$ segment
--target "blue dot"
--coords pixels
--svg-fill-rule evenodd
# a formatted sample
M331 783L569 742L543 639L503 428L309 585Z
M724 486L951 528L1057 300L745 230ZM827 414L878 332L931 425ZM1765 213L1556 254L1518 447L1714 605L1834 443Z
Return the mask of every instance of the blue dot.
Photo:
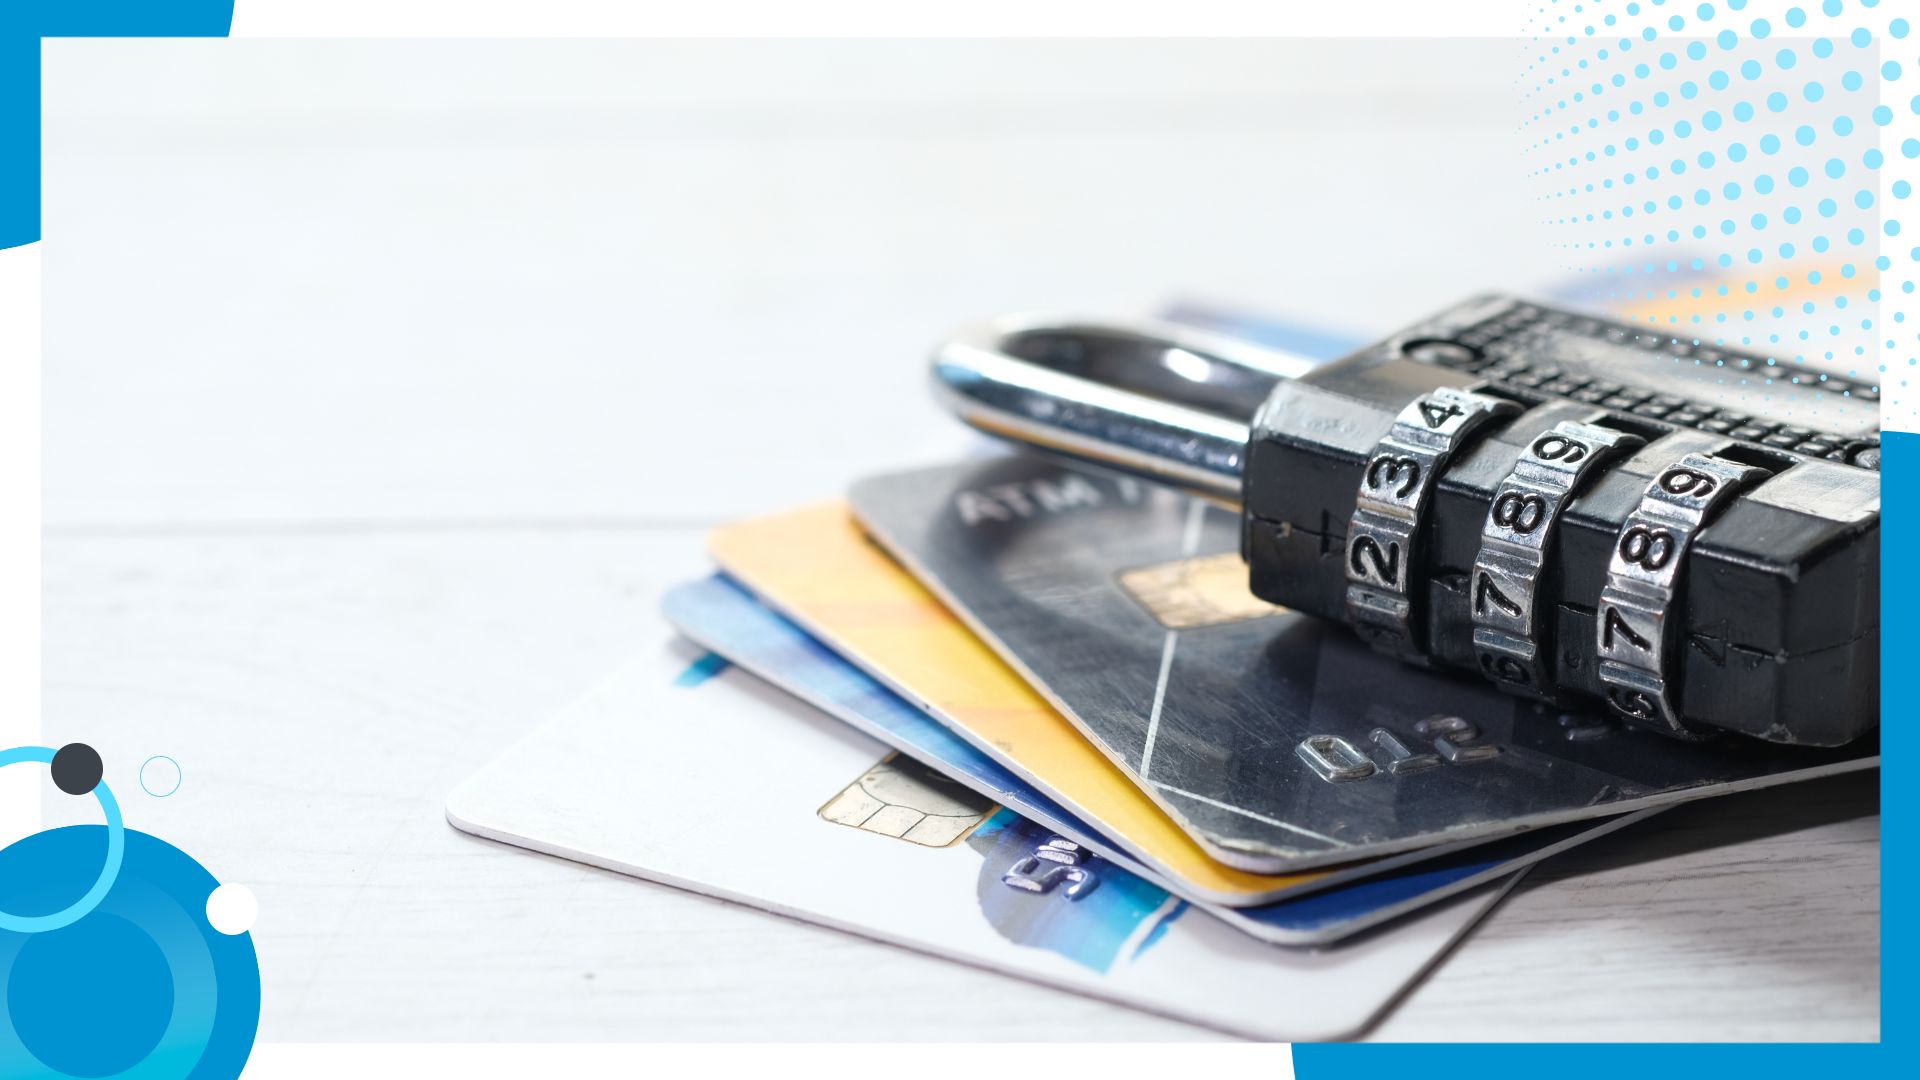
M1670 102L1670 96L1664 91L1658 91L1653 95L1652 100L1657 107L1666 107Z
M1871 192L1863 189L1856 193L1854 200L1856 206L1861 209L1869 209L1874 203L1874 197Z
M1680 120L1675 123L1673 130L1676 137L1681 138L1689 137L1692 132L1692 126L1687 120Z
M1842 76L1841 83L1844 89L1851 92L1859 90L1863 84L1863 79L1858 71L1848 71Z
M1748 59L1741 64L1740 71L1744 78L1751 81L1759 78L1764 70L1757 60Z
M1901 230L1901 223L1897 220L1887 220L1883 225L1883 232L1888 236L1898 236Z
M1863 231L1857 227L1849 230L1846 237L1849 243L1856 245L1863 243L1865 239L1865 235Z
M1827 16L1838 16L1842 9L1842 5L1841 0L1823 0L1822 9Z
M1707 52L1705 44L1695 40L1688 45L1686 51L1689 58L1696 61L1704 58Z
M1850 35L1849 40L1854 46L1862 48L1866 47L1871 41L1871 35L1869 31L1863 27L1857 29Z
M1770 155L1776 153L1780 148L1780 142L1776 134L1769 132L1761 137L1758 144L1763 153Z
M1827 198L1820 201L1817 205L1816 209L1822 217L1833 217L1837 212L1838 208L1834 200Z
M1797 207L1788 207L1783 211L1782 216L1783 220L1789 224L1797 224L1802 218L1802 211Z
M1766 100L1766 104L1770 112L1778 113L1784 111L1788 105L1788 99L1784 93L1776 91L1769 94Z
M1888 81L1896 81L1900 78L1902 70L1901 65L1895 61L1889 60L1883 64L1881 70L1883 78Z
M1905 18L1896 18L1889 23L1888 34L1895 39L1901 39L1907 36L1910 26Z
M1808 102L1819 102L1824 96L1824 88L1821 83L1816 81L1807 83L1803 90L1803 95Z
M1748 155L1747 149L1743 143L1735 142L1728 147L1726 153L1729 160L1736 163L1744 161Z
M1837 179L1843 176L1846 171L1846 164L1839 158L1831 158L1825 163L1824 170L1828 178Z
M1850 118L1843 115L1835 118L1832 127L1836 135L1845 136L1852 133L1854 125Z
M1669 197L1667 204L1669 209L1680 209L1683 204L1683 200L1677 195Z
M1810 125L1800 125L1794 132L1795 141L1802 146L1812 145L1816 138L1816 133Z
M1901 150L1904 156L1909 159L1920 157L1920 139L1908 138L1902 144Z
M1709 77L1708 81L1711 88L1715 90L1722 90L1726 89L1730 82L1728 75L1723 71L1714 71Z
M1784 19L1791 28L1798 28L1806 22L1806 13L1800 7L1791 7L1785 14ZM1756 20L1756 28L1762 20ZM1761 36L1757 32L1755 36Z
M1671 52L1661 54L1658 62L1660 67L1666 70L1672 70L1677 66L1678 58Z
M1797 56L1792 49L1781 49L1776 55L1776 63L1783 70L1792 69L1797 62Z
M1675 14L1669 18L1668 23L1670 30L1675 31L1681 30L1685 24L1684 18Z
M1879 169L1884 161L1884 156L1877 147L1866 150L1862 156L1862 164L1869 169Z
M1715 10L1711 4L1701 3L1696 10L1696 17L1701 21L1710 21L1714 16Z
M1720 230L1723 235L1731 235L1736 231L1737 225L1730 219L1724 219L1720 224Z
M1679 159L1675 159L1670 163L1669 170L1671 174L1677 175L1685 173L1687 167L1685 162Z
M1757 230L1764 230L1768 224L1768 220L1764 214L1754 214L1750 220L1751 227Z
M1698 85L1691 80L1687 80L1680 86L1680 92L1683 99L1691 100L1697 97L1699 92Z
M1891 123L1892 117L1891 109L1885 105L1879 105L1871 112L1871 118L1877 126L1884 127Z
M1818 253L1824 253L1829 249L1830 245L1828 238L1823 235L1817 237L1813 240L1811 245L1814 251Z
M1775 182L1771 176L1763 174L1753 180L1753 189L1760 194L1769 194L1774 190Z
M1717 160L1715 156L1709 151L1703 151L1696 158L1697 163L1703 168L1710 168L1714 166Z
M1754 115L1754 108L1749 102L1738 102L1733 108L1732 113L1736 120L1740 122L1750 121Z
M1896 198L1904 199L1909 196L1911 189L1910 183L1905 178L1894 182L1891 187L1891 192Z
M1723 196L1730 201L1738 200L1742 192L1740 185L1736 183L1730 182L1723 186ZM1703 189L1694 196L1697 204L1704 205L1709 201L1707 192Z

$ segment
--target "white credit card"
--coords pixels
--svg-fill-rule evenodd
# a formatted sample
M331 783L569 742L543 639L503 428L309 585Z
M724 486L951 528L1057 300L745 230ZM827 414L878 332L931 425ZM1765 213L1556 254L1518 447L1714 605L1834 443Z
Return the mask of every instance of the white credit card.
M1517 877L1477 890L1336 949L1311 951L1262 946L1152 884L901 756L875 740L664 633L644 654L459 786L447 800L447 819L464 831L1252 1037L1301 1041L1350 1037L1364 1028L1487 912Z

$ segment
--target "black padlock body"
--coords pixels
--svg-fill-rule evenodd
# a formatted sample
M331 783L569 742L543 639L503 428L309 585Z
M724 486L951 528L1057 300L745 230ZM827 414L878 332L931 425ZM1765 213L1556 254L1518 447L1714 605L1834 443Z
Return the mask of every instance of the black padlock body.
M1688 721L1780 743L1842 745L1878 726L1879 474L1845 459L1875 462L1877 413L1870 390L1782 388L1779 395L1845 395L1846 408L1831 411L1841 430L1809 434L1775 423L1822 456L1689 423L1572 397L1525 384L1540 369L1566 371L1565 353L1640 333L1632 328L1498 298L1471 301L1368 349L1278 386L1255 420L1245 462L1243 547L1254 593L1271 602L1342 622L1347 618L1345 542L1365 464L1404 406L1428 390L1451 385L1515 400L1526 411L1456 453L1438 481L1414 563L1416 614L1428 657L1479 676L1467 585L1494 493L1531 441L1564 419L1600 424L1646 440L1636 451L1604 468L1568 502L1537 589L1555 681L1574 703L1601 708L1594 612L1619 532L1655 475L1688 453L1708 453L1773 474L1742 492L1697 535L1689 551L1676 607L1682 631L1668 666ZM1610 364L1605 397L1619 403L1642 392L1640 386L1615 391L1623 376L1641 374L1648 385L1673 362L1668 352L1650 351L1645 373ZM1681 420L1726 414L1703 400L1678 411ZM1713 349L1719 372L1728 358L1764 369L1765 359ZM1431 356L1435 341L1461 345L1437 350L1453 364L1409 359L1409 352ZM1750 428L1767 423L1747 413Z

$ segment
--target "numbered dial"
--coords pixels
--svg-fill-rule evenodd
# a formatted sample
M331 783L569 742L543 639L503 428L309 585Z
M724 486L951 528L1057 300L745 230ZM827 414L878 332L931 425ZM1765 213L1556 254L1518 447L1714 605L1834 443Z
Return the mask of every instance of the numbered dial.
M1673 649L1668 646L1682 636L1678 621L1684 616L1677 605L1687 553L1696 535L1739 490L1765 477L1765 472L1699 454L1690 454L1657 474L1616 538L1596 618L1599 671L1613 709L1625 720L1678 737L1701 737L1684 722L1674 692Z
M1544 642L1544 619L1538 603L1542 580L1554 547L1565 503L1605 464L1642 442L1638 437L1584 423L1562 422L1532 442L1494 493L1469 585L1475 649L1482 672L1504 690L1551 701L1555 694L1550 643Z
M1424 661L1424 650L1416 635L1413 608L1413 578L1424 530L1424 516L1439 475L1453 455L1491 421L1519 413L1515 403L1455 388L1440 388L1417 398L1402 411L1365 464L1345 549L1348 614L1357 631L1378 650L1409 660Z

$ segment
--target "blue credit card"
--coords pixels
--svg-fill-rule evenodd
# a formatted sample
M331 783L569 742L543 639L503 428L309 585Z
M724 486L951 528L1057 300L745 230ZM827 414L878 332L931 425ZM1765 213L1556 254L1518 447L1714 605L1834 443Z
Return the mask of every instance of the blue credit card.
M669 590L662 602L665 616L688 637L721 656L1040 825L1094 851L1125 870L1168 887L1127 853L897 694L765 605L722 574ZM1479 884L1519 871L1546 857L1645 817L1647 813L1539 830L1408 865L1406 858L1392 860L1392 869L1373 874L1361 868L1322 879L1283 900L1257 907L1235 908L1199 901L1194 905L1264 942L1287 945L1326 945Z

